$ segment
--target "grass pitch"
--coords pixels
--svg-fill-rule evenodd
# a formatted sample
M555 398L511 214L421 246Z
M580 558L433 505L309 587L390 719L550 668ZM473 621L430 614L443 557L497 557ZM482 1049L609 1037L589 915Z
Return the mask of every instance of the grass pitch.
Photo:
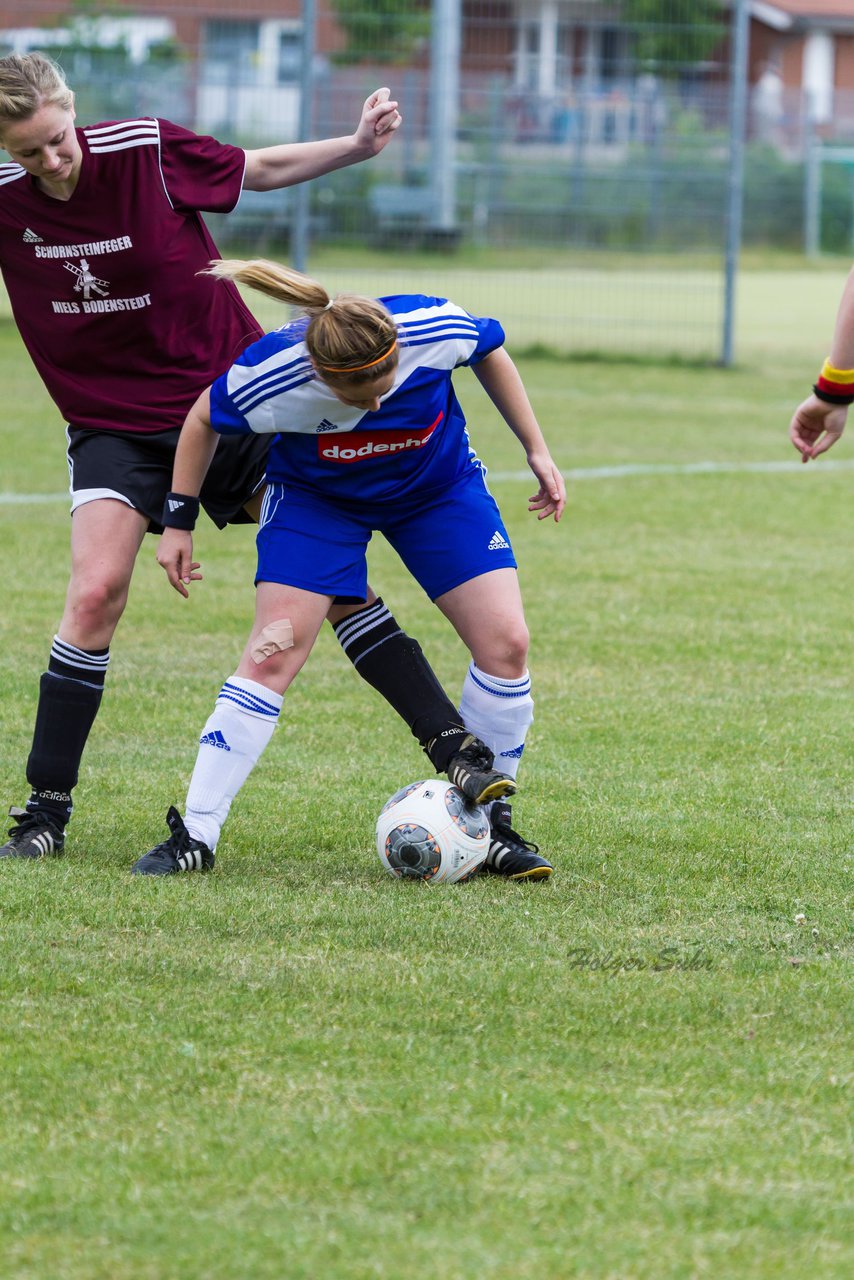
M815 349L779 372L522 362L524 376L559 464L574 474L566 520L556 528L529 518L519 449L467 374L458 380L521 562L537 710L514 812L559 869L551 883L524 886L489 879L433 891L387 879L373 849L373 819L388 794L426 769L406 730L354 674L327 633L286 700L280 730L232 811L213 875L137 882L127 874L134 857L163 837L166 805L182 802L199 729L241 648L251 613L252 531L200 528L197 542L207 579L188 604L168 588L147 540L83 769L65 858L37 865L0 865L0 1046L4 1081L0 1149L0 1274L42 1280L169 1280L180 1277L401 1280L850 1276L851 1272L851 939L854 539L850 440L820 465L788 470L739 469L795 460L784 435L790 412L816 371ZM0 619L2 797L21 804L37 683L62 605L69 519L61 500L0 504L4 605ZM1 328L3 492L52 495L65 489L62 430L9 325ZM455 694L466 669L462 646L381 543L372 547L371 578Z

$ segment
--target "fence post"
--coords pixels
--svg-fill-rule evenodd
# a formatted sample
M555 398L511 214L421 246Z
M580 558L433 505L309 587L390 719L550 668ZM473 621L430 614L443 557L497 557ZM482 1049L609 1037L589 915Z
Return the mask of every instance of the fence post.
M822 192L822 145L818 133L813 105L812 94L807 90L805 126L804 203L804 252L806 257L813 259L819 257L821 250L821 237L820 233Z
M315 31L316 23L315 0L303 0L302 7L303 28L302 37L302 58L300 82L299 138L302 143L311 139L314 83ZM291 237L290 255L293 266L304 273L307 268L310 232L310 183L302 182L294 187L294 219Z
M744 196L744 146L746 123L749 29L749 14L747 0L736 0L733 15L732 43L730 62L730 104L729 117L730 133L724 278L724 301L721 355L720 364L729 368L733 360L735 297L739 255L741 246Z
M432 17L430 86L431 136L431 153L429 163L433 175L432 184L434 202L433 217L437 229L452 231L456 225L456 137L458 120L460 87L459 68L461 41L461 0L433 0Z

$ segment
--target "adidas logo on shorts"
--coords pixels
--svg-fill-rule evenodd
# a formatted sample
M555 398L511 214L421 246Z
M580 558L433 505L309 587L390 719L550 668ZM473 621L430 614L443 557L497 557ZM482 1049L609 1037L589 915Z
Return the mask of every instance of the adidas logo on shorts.
M496 530L491 539L487 548L488 550L509 549L509 544L500 532Z
M220 730L215 730L201 737L200 741L200 745L208 745L226 751L232 751Z

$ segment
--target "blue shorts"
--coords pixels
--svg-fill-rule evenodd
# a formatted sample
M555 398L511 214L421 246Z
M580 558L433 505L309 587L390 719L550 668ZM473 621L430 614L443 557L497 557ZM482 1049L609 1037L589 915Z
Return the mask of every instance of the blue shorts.
M256 581L274 582L337 598L342 602L365 600L367 585L366 551L373 532L381 532L431 600L474 578L497 568L517 568L509 536L480 470L473 468L451 486L412 500L363 507L336 500L287 484L269 484L262 510L257 538L258 562Z

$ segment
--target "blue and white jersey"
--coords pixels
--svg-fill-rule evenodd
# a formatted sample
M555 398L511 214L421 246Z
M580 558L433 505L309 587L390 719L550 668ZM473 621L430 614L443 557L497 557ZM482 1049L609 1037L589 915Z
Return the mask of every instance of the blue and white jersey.
M482 467L470 446L464 415L455 395L451 375L456 367L476 364L504 343L504 331L496 319L476 318L448 300L417 295L400 295L379 299L396 319L399 336L399 362L394 383L375 413L344 405L317 376L308 358L304 338L307 318L301 318L251 344L227 373L218 378L211 390L211 423L219 433L278 433L270 452L266 478L273 482L301 485L345 501L384 502L450 485L465 471Z

